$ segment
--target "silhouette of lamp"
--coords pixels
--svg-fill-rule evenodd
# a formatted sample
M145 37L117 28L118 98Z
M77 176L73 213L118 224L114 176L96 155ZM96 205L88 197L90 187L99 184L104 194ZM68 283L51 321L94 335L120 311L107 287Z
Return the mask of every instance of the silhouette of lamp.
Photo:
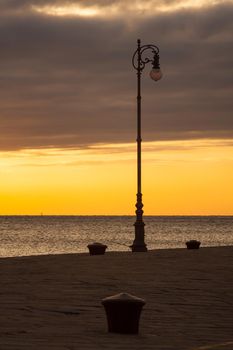
M145 235L143 217L143 209L141 186L141 141L142 143L141 134L141 75L147 63L152 63L152 69L150 72L150 76L152 80L157 81L162 78L162 73L160 69L159 60L159 48L154 45L141 45L140 39L137 40L138 47L133 55L132 60L132 66L136 69L137 73L137 196L136 211L135 234L135 238L131 246L132 252L146 252L147 248L145 242Z

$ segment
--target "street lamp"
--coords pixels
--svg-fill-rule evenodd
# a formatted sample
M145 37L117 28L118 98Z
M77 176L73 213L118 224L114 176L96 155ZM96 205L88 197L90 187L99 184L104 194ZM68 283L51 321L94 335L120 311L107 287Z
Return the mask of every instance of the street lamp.
M146 252L147 248L144 239L145 232L144 231L143 212L142 207L143 209L141 186L141 144L142 140L141 137L141 74L147 63L152 63L152 69L150 73L150 77L155 81L161 80L162 76L159 64L159 48L154 45L145 45L141 46L141 42L139 38L137 41L138 47L133 55L132 60L132 66L136 69L137 73L137 196L136 211L135 234L135 238L131 246L132 252Z

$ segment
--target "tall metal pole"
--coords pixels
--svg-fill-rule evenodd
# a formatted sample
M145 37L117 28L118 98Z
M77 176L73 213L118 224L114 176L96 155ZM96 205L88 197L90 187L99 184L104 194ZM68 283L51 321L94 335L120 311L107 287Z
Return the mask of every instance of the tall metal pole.
M136 222L134 223L135 229L135 238L131 246L132 252L147 252L147 247L145 243L145 235L143 217L143 210L141 180L141 144L142 140L141 135L141 80L141 74L144 68L147 63L152 63L153 68L150 74L151 78L156 81L160 79L162 75L160 70L159 63L159 50L157 46L153 45L145 45L141 46L141 42L139 38L137 41L137 49L134 54L132 59L132 63L137 72L137 191L136 216ZM141 56L149 51L153 54L153 59L146 57Z
M144 238L145 234L144 231L143 212L142 208L143 208L141 188L141 144L142 140L141 135L141 71L142 73L141 64L141 43L139 38L137 41L138 46L137 53L137 192L136 215L136 221L134 225L135 227L135 237L132 247L131 245L132 252L146 252L147 250L146 243L145 245Z

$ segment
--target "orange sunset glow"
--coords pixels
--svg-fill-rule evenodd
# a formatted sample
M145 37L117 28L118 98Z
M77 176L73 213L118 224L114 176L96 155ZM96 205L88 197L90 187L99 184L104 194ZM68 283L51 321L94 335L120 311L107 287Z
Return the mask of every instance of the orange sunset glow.
M0 180L4 187L1 194L2 198L0 209L1 214L11 214L50 215L55 214L66 215L70 214L75 215L115 215L119 214L134 215L134 207L136 183L135 168L136 170L135 144L109 144L107 145L97 145L88 150L76 150L54 149L29 150L1 153L0 158L4 169L0 174ZM202 214L206 215L231 214L233 189L231 182L233 175L233 165L232 144L231 140L196 140L192 141L148 142L144 144L143 163L143 187L145 211L145 215L193 215Z

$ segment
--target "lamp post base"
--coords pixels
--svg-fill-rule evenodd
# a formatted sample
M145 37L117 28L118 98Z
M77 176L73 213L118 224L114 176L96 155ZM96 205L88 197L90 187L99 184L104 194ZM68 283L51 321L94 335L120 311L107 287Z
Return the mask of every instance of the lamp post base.
M144 240L144 226L145 226L144 222L140 220L141 221L136 221L134 225L135 227L135 238L132 245L130 247L133 253L134 252L147 252L147 247Z
M147 248L145 242L145 235L144 228L145 224L143 221L143 212L142 208L143 208L142 198L142 194L139 189L137 196L137 201L136 205L135 205L137 209L136 212L136 222L134 223L135 231L135 238L132 245L130 247L133 253L134 252L147 252Z
M146 252L148 251L146 246L145 244L143 245L138 245L134 244L130 246L130 247L133 253L134 252Z

